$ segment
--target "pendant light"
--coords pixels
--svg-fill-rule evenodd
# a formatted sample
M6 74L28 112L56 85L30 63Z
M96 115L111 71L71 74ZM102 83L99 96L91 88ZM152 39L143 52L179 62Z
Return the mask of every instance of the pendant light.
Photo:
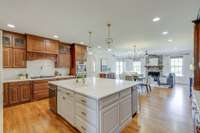
M112 51L111 46L112 42L113 44L113 39L111 37L111 31L110 33L111 24L108 23L107 26L107 38L105 38L105 43L107 44L107 48L109 48L106 50L111 51Z
M92 33L91 31L87 32L89 33L89 38L87 52L88 50L88 55L92 55L93 54L92 49L92 45L91 41Z

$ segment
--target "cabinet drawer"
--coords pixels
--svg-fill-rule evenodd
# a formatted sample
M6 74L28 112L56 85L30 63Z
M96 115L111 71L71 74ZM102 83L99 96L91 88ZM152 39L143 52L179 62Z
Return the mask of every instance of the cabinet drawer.
M76 103L76 115L80 116L82 118L88 122L89 123L95 126L96 126L97 120L96 121L97 118L96 111L89 108L79 103Z
M120 98L127 97L125 96L131 95L131 88L127 88L129 89L126 89L120 92Z
M101 109L115 102L119 99L119 94L117 93L115 94L114 94L110 96L103 98L100 102L100 109Z
M96 110L97 106L97 104L96 100L89 98L86 97L78 94L76 94L76 100L77 102L90 108Z
M76 126L81 133L96 133L96 128L91 125L84 120L78 116L76 116Z
M69 90L67 90L63 88L59 87L58 90L58 91L63 93L65 96L69 97L73 97L74 96L74 92L73 92Z

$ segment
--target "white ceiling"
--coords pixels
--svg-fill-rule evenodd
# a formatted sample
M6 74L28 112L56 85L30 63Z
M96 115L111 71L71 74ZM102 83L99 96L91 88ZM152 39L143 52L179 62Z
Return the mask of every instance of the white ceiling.
M111 32L114 41L114 46L117 50L124 51L129 51L135 44L138 49L145 49L162 52L185 50L191 50L193 45L193 25L191 21L196 17L198 9L200 6L200 0L0 0L0 28L8 30L11 30L23 33L29 33L43 36L53 38L53 35L58 35L60 40L67 42L88 42L88 31L93 31L92 40L95 45L105 45L106 23L112 23ZM152 19L157 16L161 18L159 22L153 24ZM6 26L8 23L16 25L16 29L11 29ZM164 31L169 31L168 35L164 36L160 33ZM173 39L172 43L167 42L168 38Z

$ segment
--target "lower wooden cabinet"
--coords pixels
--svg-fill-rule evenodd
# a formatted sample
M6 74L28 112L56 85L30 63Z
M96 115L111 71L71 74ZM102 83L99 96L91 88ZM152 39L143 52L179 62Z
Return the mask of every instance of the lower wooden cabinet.
M3 100L4 102L4 106L6 106L22 103L27 102L31 100L31 83L29 82L18 82L16 83L5 83L4 86L4 91L3 89L4 96Z
M31 82L33 83L33 100L38 100L46 98L49 96L48 85L48 81L46 80L37 80L39 81L35 81Z
M9 84L8 83L4 83L3 86L3 106L8 106L9 104Z

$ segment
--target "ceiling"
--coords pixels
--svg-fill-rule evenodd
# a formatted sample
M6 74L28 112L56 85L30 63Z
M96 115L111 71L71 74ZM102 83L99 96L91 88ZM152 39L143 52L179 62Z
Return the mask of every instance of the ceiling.
M105 47L106 23L112 23L111 34L114 40L113 47L118 51L126 52L132 50L134 45L136 45L137 49L153 51L156 51L161 53L166 52L191 50L193 45L193 25L191 21L196 18L198 9L200 6L200 0L0 0L0 29L15 31L23 33L29 33L43 36L53 38L54 35L58 35L60 40L67 42L88 42L88 31L92 31L92 41L95 46L102 45L100 46ZM155 17L160 17L160 21L155 23L151 21ZM17 27L13 29L7 27L7 24L13 24ZM164 36L161 33L168 30L169 34ZM169 43L167 39L173 39L173 42Z

